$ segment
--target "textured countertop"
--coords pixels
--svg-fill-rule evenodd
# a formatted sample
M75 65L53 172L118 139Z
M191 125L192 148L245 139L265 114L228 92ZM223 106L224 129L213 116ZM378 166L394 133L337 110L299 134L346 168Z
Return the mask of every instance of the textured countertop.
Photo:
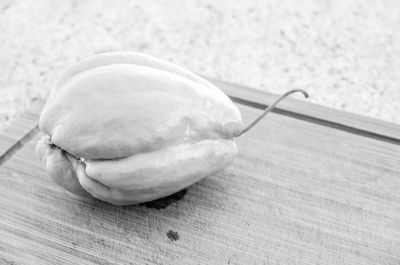
M24 1L2 0L0 7L0 131L28 107L34 98L45 98L55 77L67 65L90 54L111 50L129 50L147 53L173 62L200 74L241 84L278 94L293 88L305 88L312 96L310 100L315 103L400 124L400 1L368 1L364 0L344 1L282 1L278 0L218 1L119 1Z

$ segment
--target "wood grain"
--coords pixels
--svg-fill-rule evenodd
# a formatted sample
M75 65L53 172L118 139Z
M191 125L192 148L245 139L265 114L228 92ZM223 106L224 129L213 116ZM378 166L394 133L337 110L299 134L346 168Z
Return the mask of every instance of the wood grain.
M34 153L34 145L40 135L36 130L29 140L0 167L0 260L6 264L350 264L400 264L400 145L378 140L322 125L278 114L272 113L251 131L237 140L239 153L235 161L226 169L191 186L183 199L161 210L137 206L117 207L98 201L77 197L62 190L48 178ZM260 110L239 105L245 121L250 120L259 114ZM26 135L27 129L24 123L15 123L13 130L20 135ZM179 240L173 241L167 235L171 230L179 235Z

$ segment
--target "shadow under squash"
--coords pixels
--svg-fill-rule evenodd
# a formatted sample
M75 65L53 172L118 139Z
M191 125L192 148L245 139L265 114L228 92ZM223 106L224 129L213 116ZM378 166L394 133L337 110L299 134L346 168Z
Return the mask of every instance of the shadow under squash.
M139 206L142 206L153 209L164 209L173 203L178 201L180 200L185 196L187 192L187 188L186 188L171 195L152 201L139 204Z

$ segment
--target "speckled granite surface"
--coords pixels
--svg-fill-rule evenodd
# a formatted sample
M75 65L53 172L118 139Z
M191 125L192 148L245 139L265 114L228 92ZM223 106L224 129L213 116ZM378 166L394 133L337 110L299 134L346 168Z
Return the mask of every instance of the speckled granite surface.
M46 98L52 80L64 66L90 54L108 50L131 50L143 52L166 59L204 75L242 84L275 93L280 93L295 87L305 88L312 96L311 101L320 104L393 122L400 123L400 1L395 0L379 1L366 0L332 1L321 0L307 1L256 0L238 1L196 1L192 0L146 1L80 1L76 0L60 1L29 0L23 1L1 0L0 8L0 131L26 108L34 98Z

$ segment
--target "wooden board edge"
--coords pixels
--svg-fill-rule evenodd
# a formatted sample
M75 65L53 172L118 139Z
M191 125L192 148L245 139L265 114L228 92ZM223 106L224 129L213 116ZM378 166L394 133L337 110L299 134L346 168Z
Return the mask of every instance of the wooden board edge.
M273 112L284 115L339 129L365 136L393 143L400 144L400 124L392 123L364 116L330 108L304 101L288 98L277 105ZM263 109L276 100L278 96L270 93L212 78L204 77L223 91L235 102L261 109Z
M31 139L38 133L38 121L41 110L44 104L43 100L38 99L33 101L30 107L20 116L11 123L0 135L0 143L2 144L2 148L0 151L0 166L2 165L10 158L20 149Z

